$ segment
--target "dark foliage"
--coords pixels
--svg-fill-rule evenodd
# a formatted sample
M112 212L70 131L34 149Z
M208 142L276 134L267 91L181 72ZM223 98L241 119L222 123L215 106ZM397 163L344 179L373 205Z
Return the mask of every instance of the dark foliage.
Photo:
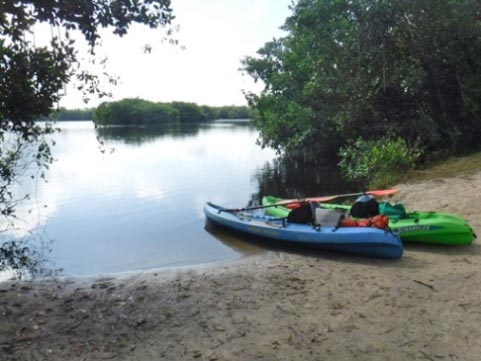
M244 58L244 70L254 78L264 82L266 88L259 94L248 94L248 100L256 111L255 121L261 132L262 144L273 147L282 152L301 151L304 160L320 159L337 153L340 146L357 139L402 138L411 146L417 145L429 152L444 149L449 153L457 153L478 147L481 131L481 9L475 0L406 1L340 0L300 0L292 9L292 14L285 23L286 36L268 43L258 51L258 56Z

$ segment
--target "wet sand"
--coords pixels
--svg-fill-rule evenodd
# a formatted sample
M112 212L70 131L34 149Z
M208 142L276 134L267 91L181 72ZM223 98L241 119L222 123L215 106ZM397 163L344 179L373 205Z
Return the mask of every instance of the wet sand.
M481 352L481 246L476 240L473 245L458 247L407 245L402 260L391 261L320 252L296 253L271 251L226 264L194 269L144 273L113 278L0 283L0 360L315 360L479 360ZM455 212L466 218L477 233L481 235L481 172L463 179L449 178L400 186L403 192L397 197L410 209Z

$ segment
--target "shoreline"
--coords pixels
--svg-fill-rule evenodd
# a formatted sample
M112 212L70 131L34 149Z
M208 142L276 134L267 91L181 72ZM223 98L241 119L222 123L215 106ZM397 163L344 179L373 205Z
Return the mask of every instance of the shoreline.
M323 252L297 253L273 250L217 265L173 270L160 270L116 277L35 281L15 281L0 283L0 360L210 360L404 360L408 359L441 360L478 360L481 349L481 281L479 274L481 263L481 244L476 240L471 246L407 245L401 260L384 260ZM481 213L475 205L481 204L481 172L462 178L446 178L401 185L401 194L392 199L402 201L408 209L433 210L456 213L466 218L477 234L481 234Z

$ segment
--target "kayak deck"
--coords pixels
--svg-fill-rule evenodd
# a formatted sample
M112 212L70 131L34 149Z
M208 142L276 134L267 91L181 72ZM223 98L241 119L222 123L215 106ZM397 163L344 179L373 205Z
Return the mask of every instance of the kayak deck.
M398 220L392 219L389 220L389 226L394 233L398 235L404 242L413 242L450 245L460 245L473 243L474 238L474 234L471 228L463 218L457 215L438 212L408 212L406 217ZM287 217L291 209L281 206L273 206L265 209L266 213L278 217ZM320 207L329 208L341 209L349 212L351 206L347 205L320 203ZM283 199L270 196L267 196L262 199L263 206L274 205Z
M276 217L248 212L231 212L222 207L207 202L204 208L205 216L215 224L220 225L248 234L291 244L315 246L330 250L383 258L400 258L403 251L402 243L399 238L389 232L374 228L350 227L333 228L329 227L315 227L305 224L290 223Z

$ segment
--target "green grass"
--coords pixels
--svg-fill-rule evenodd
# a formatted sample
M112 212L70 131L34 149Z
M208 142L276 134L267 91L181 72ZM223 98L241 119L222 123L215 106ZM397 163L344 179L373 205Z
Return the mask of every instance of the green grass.
M451 157L444 161L428 166L427 168L414 170L408 172L400 178L399 182L411 182L459 176L466 176L481 171L481 151L467 156Z

